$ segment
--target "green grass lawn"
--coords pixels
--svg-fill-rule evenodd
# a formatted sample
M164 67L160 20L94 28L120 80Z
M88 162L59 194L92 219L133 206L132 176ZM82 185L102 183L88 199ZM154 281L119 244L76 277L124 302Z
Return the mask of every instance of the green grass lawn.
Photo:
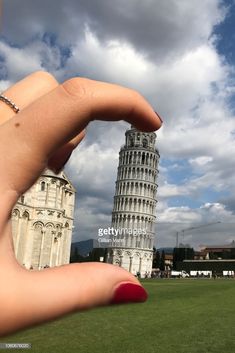
M18 342L31 343L33 348L29 352L48 353L74 352L85 353L190 353L235 353L235 281L226 279L209 280L205 279L175 279L163 280L144 280L143 284L149 293L149 299L146 303L117 306L96 309L88 312L74 314L57 321L10 336L6 338L1 338L0 342L9 342L14 343ZM26 350L14 350L12 352L22 352Z

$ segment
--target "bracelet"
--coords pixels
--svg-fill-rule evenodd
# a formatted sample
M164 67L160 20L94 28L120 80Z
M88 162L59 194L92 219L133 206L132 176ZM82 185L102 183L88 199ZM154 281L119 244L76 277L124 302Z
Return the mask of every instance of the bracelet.
M10 100L10 99L5 96L1 94L0 95L0 100L7 104L15 113L18 113L20 110L17 105Z

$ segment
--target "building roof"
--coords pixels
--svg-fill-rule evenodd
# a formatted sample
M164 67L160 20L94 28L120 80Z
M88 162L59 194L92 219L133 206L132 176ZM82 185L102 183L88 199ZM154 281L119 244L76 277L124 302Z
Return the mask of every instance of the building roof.
M165 260L173 260L173 254L166 254L165 256Z
M201 260L202 259L198 260L183 260L183 262L194 263L206 263L221 262L219 263L224 262L230 262L235 263L235 259L216 259L210 260L212 259L205 260Z
M76 189L75 188L63 170L57 174L56 174L51 170L47 168L48 169L45 169L41 175L42 176L51 177L59 179L62 179L66 181L70 186L72 190L72 191L76 192Z
M221 245L209 245L202 248L202 251L217 250L221 249L222 250L228 249L235 248L235 241L233 241L229 244Z
M167 254L173 254L174 250L174 248L172 247L161 247L163 248L159 248L155 250L161 253L163 252L161 251L164 251L166 255Z

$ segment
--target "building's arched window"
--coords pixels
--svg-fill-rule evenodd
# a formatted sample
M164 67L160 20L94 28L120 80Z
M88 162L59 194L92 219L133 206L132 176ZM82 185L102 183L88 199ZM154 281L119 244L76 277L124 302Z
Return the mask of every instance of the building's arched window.
M41 191L45 191L46 187L46 183L44 182L45 181L41 182Z
M146 163L145 162L145 153L143 153L142 156L142 164Z
M18 218L20 217L20 213L18 209L14 209L12 213L12 216Z
M25 219L29 219L29 213L26 211L24 212L22 217Z
M143 146L144 148L148 147L148 143L147 139L143 139Z
M129 142L129 147L133 147L134 145L134 141L132 137L130 137Z

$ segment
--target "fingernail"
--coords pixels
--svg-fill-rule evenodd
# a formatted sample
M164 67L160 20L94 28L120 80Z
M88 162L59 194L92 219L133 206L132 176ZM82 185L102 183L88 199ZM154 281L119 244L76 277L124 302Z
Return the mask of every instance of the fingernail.
M148 295L144 288L140 285L132 283L122 283L114 290L114 295L111 301L111 304L118 304L132 302L143 302L147 300Z
M155 111L155 113L158 117L160 120L162 124L163 122L163 121L159 114Z

